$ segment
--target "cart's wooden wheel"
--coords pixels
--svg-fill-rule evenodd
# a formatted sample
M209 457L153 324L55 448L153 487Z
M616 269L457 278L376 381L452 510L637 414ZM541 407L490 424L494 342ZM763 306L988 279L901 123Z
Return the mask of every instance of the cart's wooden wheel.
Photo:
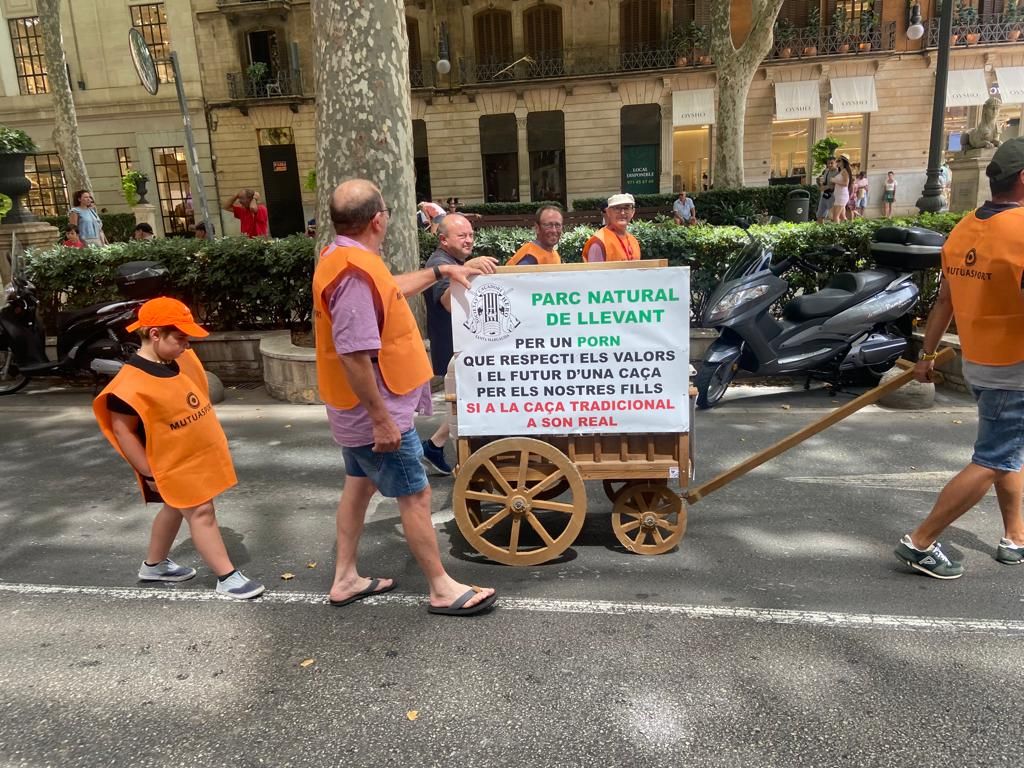
M604 493L610 501L614 502L619 492L633 481L625 480L611 480L607 479L602 482ZM656 484L667 485L668 481L666 478L644 481Z
M509 437L490 442L472 454L460 469L454 486L453 509L459 529L470 544L480 553L502 564L520 566L536 565L558 557L572 544L583 525L586 509L585 487L579 471L564 454L550 444L531 438ZM556 501L542 497L565 481L572 496L568 501ZM510 478L510 462L514 462L514 472ZM538 478L537 470L545 474Z
M681 498L664 484L656 482L642 481L627 485L619 491L614 503L612 518L613 529L618 540L629 550L638 554L651 555L663 553L673 548L683 536L687 521L686 508Z

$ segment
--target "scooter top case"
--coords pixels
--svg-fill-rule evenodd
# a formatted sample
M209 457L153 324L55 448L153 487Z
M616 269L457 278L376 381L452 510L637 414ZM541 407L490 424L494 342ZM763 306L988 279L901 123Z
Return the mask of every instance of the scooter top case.
M903 271L925 270L939 267L941 263L941 250L946 238L941 233L919 227L895 227L890 226L880 228L876 233L870 246L871 257L880 266Z

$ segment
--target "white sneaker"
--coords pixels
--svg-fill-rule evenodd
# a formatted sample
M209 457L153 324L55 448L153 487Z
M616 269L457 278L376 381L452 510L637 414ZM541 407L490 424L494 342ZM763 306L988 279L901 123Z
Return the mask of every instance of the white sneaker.
M138 578L143 581L178 582L189 580L197 574L195 569L178 565L167 557L161 562L151 566L144 561L140 567L138 574Z
M265 587L260 583L246 578L240 571L236 571L225 579L219 579L216 586L216 592L227 597L242 600L257 597L265 591Z

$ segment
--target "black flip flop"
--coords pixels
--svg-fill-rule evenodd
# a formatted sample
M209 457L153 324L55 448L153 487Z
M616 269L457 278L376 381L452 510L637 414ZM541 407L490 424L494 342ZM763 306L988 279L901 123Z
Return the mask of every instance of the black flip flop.
M345 606L368 597L386 593L392 591L397 585L397 581L392 581L391 585L380 589L377 588L381 580L376 578L372 578L367 588L343 600L329 600L330 605L337 607Z
M468 616L477 614L489 609L493 606L497 598L497 592L493 593L483 600L467 608L462 607L475 595L482 591L479 587L472 587L447 607L437 607L428 605L428 612L434 614L456 616Z

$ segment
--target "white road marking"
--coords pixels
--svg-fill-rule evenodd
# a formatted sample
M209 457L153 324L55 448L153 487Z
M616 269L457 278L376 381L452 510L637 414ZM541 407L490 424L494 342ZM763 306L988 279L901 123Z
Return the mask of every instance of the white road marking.
M786 625L802 625L842 629L871 629L957 633L1024 634L1024 621L910 616L735 607L580 600L562 600L500 596L499 607L504 611L607 615L662 615L704 620L727 619ZM116 600L157 600L203 602L230 600L211 590L165 586L116 588L62 585L42 585L18 583L0 583L0 593L34 596L64 596ZM250 602L254 604L271 603L326 605L326 596L322 593L271 591ZM425 604L424 596L390 593L365 600L366 603L419 607Z
M956 475L958 471L930 471L920 472L913 470L908 472L895 473L842 475L838 476L810 476L783 478L788 482L834 486L845 486L867 487L914 492L939 493L946 484ZM988 495L994 495L994 490L990 490Z

